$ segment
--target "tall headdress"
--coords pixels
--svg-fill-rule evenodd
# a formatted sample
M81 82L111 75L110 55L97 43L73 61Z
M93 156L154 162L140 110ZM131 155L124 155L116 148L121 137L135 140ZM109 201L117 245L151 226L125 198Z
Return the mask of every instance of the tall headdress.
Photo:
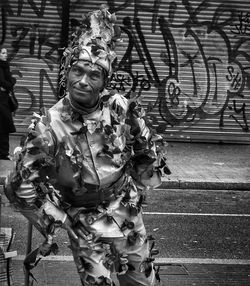
M71 40L68 47L64 53L66 61L65 62L65 68L69 67L74 60L86 60L92 63L101 66L110 76L112 73L114 64L117 60L117 56L115 50L116 42L121 41L120 36L121 32L119 26L115 24L116 18L115 13L111 14L108 10L108 5L101 5L100 10L96 10L85 15L83 15L78 27L77 27L75 32L72 35Z

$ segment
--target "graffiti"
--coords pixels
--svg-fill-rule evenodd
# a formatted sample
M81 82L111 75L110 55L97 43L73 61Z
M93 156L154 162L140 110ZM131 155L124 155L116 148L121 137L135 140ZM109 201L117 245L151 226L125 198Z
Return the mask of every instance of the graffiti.
M237 11L230 6L223 3L212 7L210 1L201 1L196 6L188 0L182 1L171 1L168 6L168 13L160 15L162 1L155 1L150 7L143 1L137 1L134 5L134 18L124 17L122 30L127 36L127 46L122 58L119 63L119 67L124 72L119 76L113 78L110 87L126 93L127 96L131 90L141 92L140 88L137 84L135 74L138 76L139 72L134 68L140 65L144 71L150 87L146 90L157 89L158 95L154 107L158 109L160 117L166 123L161 123L153 117L154 122L163 131L172 126L181 126L181 124L219 117L218 126L222 127L226 118L232 118L243 132L248 132L248 120L246 111L246 104L241 108L236 108L237 98L244 98L245 85L249 80L249 76L245 71L249 62L249 56L244 48L244 42L240 38L232 41L227 31L235 21ZM149 48L148 32L144 31L141 22L140 15L145 12L151 15L151 32L156 35L161 45L161 51L156 57ZM242 34L247 35L249 27L249 14L241 12L238 17L239 24L235 24L235 29ZM129 7L133 4L127 0L121 5L115 6L114 1L107 1L112 7L114 12ZM203 21L201 15L209 9L214 12L210 20ZM163 72L156 67L156 62L160 59L165 65L165 76L161 76ZM182 22L177 16L181 8L186 17ZM244 68L239 58L244 55ZM231 103L234 108L229 108ZM142 77L144 72L140 71Z
M56 89L53 85L53 83L49 76L48 77L48 72L47 74L46 70L42 69L40 71L40 93L39 91L40 97L40 101L39 103L40 109L44 107L43 96L42 98L44 85L43 82L44 84L44 78L46 79L50 87L51 87L52 93L53 94L55 95L56 93Z
M115 12L116 14L119 10L120 11L130 6L133 2L133 0L125 0L124 3L120 4L120 2L116 7L115 2L114 0L108 0L107 3L110 9L111 13Z
M53 70L54 64L58 64L58 54L57 52L58 48L58 44L52 43L55 36L53 29L49 30L44 30L40 28L38 24L28 25L23 24L19 24L11 28L11 34L13 37L12 45L13 49L10 55L10 59L13 60L13 58L19 58L18 54L19 54L21 49L25 54L20 57L26 57L27 55L37 57L35 58L43 59L48 65ZM48 48L51 48L46 52L43 51ZM37 55L34 54L35 50L37 50Z
M168 91L167 91L169 95L170 103L171 106L175 106L179 105L179 96L181 92L180 88L178 87L180 86L176 86L175 83L171 82L170 83L168 86Z
M33 0L28 0L28 2L33 10L39 18L44 16L44 13L46 5L47 0L43 0L41 1L40 10L34 2Z
M21 85L17 85L15 88L15 92L16 94L20 94L25 95L25 97L30 100L28 100L29 104L26 108L22 107L18 109L18 113L22 113L25 114L34 107L35 99L34 93L31 91L26 87ZM12 72L13 76L18 79L22 79L23 78L23 74L21 73L19 69L13 69Z
M237 24L232 28L231 26L231 32L236 35L239 36L239 35L244 36L249 36L250 34L250 17L249 13L245 13L241 12L238 15L238 24Z
M56 99L56 92L51 75L54 70L58 68L59 57L58 50L60 43L60 36L59 31L56 31L54 27L47 23L46 7L54 1L49 1L45 0L38 2L31 0L26 1L22 0L18 0L18 6L14 3L15 1L8 0L2 7L1 11L2 23L2 43L6 42L10 43L9 53L9 57L12 67L13 74L17 76L17 83L15 87L15 91L18 97L22 97L26 98L25 102L22 106L22 100L18 100L21 102L17 114L26 114L35 109L40 109L46 105L44 98L45 94L50 93ZM40 69L33 70L27 69L26 65L37 62ZM32 19L23 20L27 9L33 14ZM55 0L55 9L58 13L58 20L60 20L61 14L58 7L59 5ZM29 83L29 74L32 74L34 88ZM6 39L5 34L8 34L9 39ZM34 70L37 74L35 77Z
M112 89L116 90L120 93L122 93L127 97L129 97L129 95L134 88L134 84L133 75L128 72L120 70L117 71L117 72L112 75L107 86L108 89L112 90Z
M242 76L241 78L240 74L238 70L237 74L234 74L234 67L230 66L228 66L228 75L226 75L226 79L231 83L230 86L233 90L237 90L241 87L242 81Z
M133 92L138 88L139 88L139 92L142 92L144 90L148 90L152 87L148 79L142 75L140 75L137 71L135 75L127 71L123 70L120 69L112 75L108 83L107 88L108 89L112 90L116 90L120 93L122 93L125 97L129 98L131 93L132 92Z
M242 130L247 131L245 132L249 131L249 128L247 123L246 114L246 105L244 102L240 108L237 108L236 105L237 105L236 100L233 100L233 109L237 115L241 114L242 112L242 117L243 123L241 123L239 119L233 114L229 115L241 126ZM232 109L232 107L230 106L227 107L230 109Z
M118 65L118 69L124 69L131 73L132 73L132 66L135 64L141 63L143 66L147 77L149 82L153 82L156 84L160 82L157 71L148 49L146 43L143 33L141 33L140 21L137 18L135 21L136 30L139 36L139 42L136 36L136 32L132 28L130 17L126 17L123 22L124 22L124 27L121 28L127 35L129 39L129 43L127 49ZM133 48L136 50L138 56L135 58L133 58L132 53ZM150 73L150 69L153 73L153 77ZM150 68L147 67L147 62Z
M145 99L144 103L152 123L156 128L158 132L171 132L171 129L182 131L210 119L215 120L219 131L233 125L244 133L249 132L249 102L250 74L249 37L250 33L249 18L250 13L245 7L237 5L235 1L226 2L205 0L195 1L184 0L168 1L155 0L150 2L143 0L126 0L122 1L106 0L111 12L115 12L121 20L120 25L123 33L124 41L123 47L118 51L119 59L117 69L109 80L107 88L114 89L128 97L134 92L142 94ZM62 21L65 11L59 1L53 0L43 0L39 2L32 0L7 0L5 5L1 7L1 28L2 32L1 43L8 41L11 47L9 54L18 77L17 92L30 98L30 105L22 108L18 112L23 114L28 110L40 108L47 104L45 99L49 94L57 100L64 96L66 83L64 79L64 70L60 68L60 48L66 44L67 34L62 45L62 35L45 20L53 6L57 22ZM40 68L36 70L37 86L35 90L28 84L30 69L23 62L40 64ZM75 18L78 8L86 2L82 0L70 1L71 18ZM26 10L33 12L33 18L23 21ZM57 72L57 81L52 77ZM86 6L90 7L90 0Z

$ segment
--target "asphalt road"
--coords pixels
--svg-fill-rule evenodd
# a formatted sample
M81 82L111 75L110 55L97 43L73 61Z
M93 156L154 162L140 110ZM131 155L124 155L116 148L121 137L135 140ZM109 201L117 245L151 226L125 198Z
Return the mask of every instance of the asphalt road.
M177 190L160 190L160 189L148 194L148 206L144 210L144 221L147 229L156 239L156 245L160 252L157 258L168 258L172 257L179 258L222 259L250 259L250 192L246 191L233 191ZM13 249L17 250L19 255L24 255L26 251L28 226L26 219L21 214L6 204L2 206L1 215L1 223L2 227L13 227L16 233L16 235L13 245ZM67 234L62 230L57 240L60 250L59 255L67 256L71 255L68 245ZM32 248L36 248L43 240L42 236L34 229Z

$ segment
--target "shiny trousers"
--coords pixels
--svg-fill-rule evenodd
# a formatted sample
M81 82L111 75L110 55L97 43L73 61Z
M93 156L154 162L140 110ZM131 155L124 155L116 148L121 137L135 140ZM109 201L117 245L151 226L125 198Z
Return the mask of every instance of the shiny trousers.
M121 202L122 198L120 198L111 203L109 207L104 209L99 209L99 211L87 214L78 209L72 209L68 212L74 220L74 229L80 239L76 240L71 239L71 248L81 281L83 286L98 285L116 285L112 280L111 272L116 274L121 286L151 286L155 285L155 273L149 249L151 241L151 238L147 236L143 222L141 212L132 215L128 210L128 205L124 206ZM137 197L136 193L132 194L130 205L135 205Z

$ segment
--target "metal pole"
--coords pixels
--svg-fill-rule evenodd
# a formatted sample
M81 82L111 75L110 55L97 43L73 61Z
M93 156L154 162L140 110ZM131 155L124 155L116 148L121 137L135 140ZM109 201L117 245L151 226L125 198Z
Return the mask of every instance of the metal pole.
M29 221L28 223L28 235L27 240L26 255L30 253L32 248L32 225ZM27 269L25 272L25 284L23 285L28 286L29 286L29 272Z

